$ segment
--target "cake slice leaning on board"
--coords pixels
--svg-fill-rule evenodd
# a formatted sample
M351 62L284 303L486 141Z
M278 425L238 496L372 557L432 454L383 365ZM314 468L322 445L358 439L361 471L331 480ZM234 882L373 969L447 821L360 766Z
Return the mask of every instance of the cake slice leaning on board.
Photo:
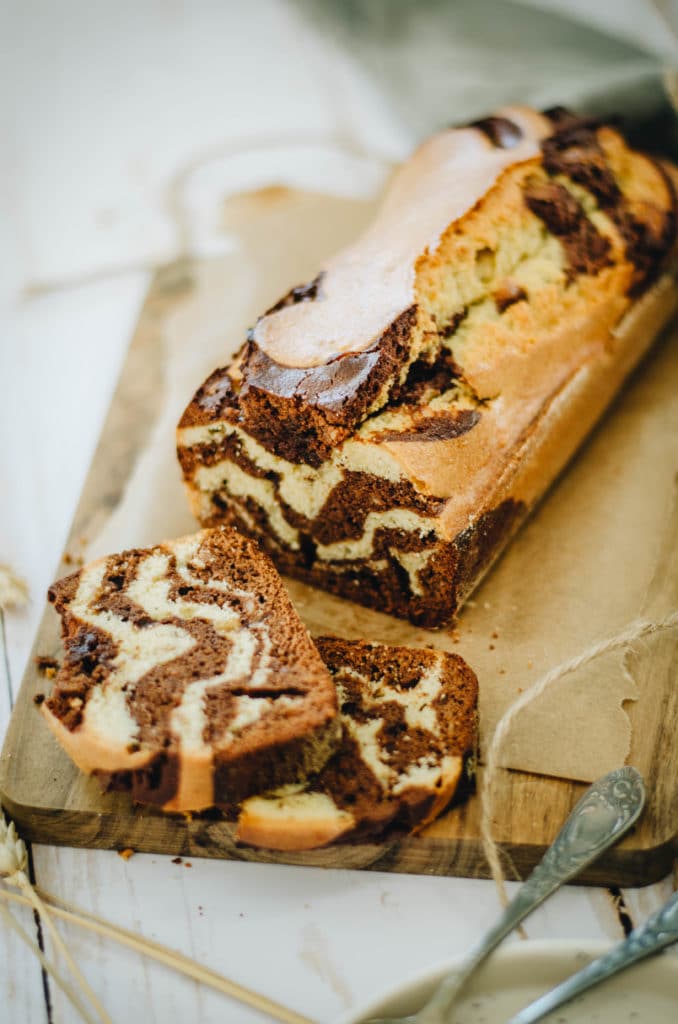
M371 841L419 829L439 815L458 792L463 773L472 774L477 733L476 710L478 686L474 673L459 656L445 652L379 645L321 636L315 642L337 685L343 731L340 747L321 771L302 784L292 785L246 800L239 810L236 838L253 846L292 851L318 848L333 842Z
M97 775L106 788L127 790L135 800L175 811L198 810L238 801L272 786L296 782L322 767L339 744L340 730L335 686L308 633L298 617L271 562L251 541L228 528L215 528L142 550L132 550L97 560L51 586L48 597L61 617L65 656L51 695L41 707L59 743L83 771Z
M631 148L617 129L555 109L544 114L514 106L471 126L444 131L428 140L394 176L375 222L361 239L326 263L312 283L295 288L259 319L231 366L214 371L189 403L178 428L178 452L192 509L204 526L227 522L258 539L283 571L335 593L426 626L448 622L520 524L576 450L675 309L676 169Z

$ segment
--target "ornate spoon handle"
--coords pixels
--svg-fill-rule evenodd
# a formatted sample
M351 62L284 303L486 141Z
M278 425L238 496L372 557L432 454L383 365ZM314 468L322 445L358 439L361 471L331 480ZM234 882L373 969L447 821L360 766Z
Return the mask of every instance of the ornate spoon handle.
M533 1024L543 1018L546 1014L634 963L647 957L678 941L678 893L675 893L664 906L630 934L628 938L528 1006L509 1020L506 1024Z
M537 907L560 886L575 876L625 833L638 819L645 801L645 792L642 777L634 767L623 767L608 774L592 785L579 800L553 843L496 924L472 952L461 968L447 976L415 1019L417 1024L445 1024L445 1017L459 989L481 962Z

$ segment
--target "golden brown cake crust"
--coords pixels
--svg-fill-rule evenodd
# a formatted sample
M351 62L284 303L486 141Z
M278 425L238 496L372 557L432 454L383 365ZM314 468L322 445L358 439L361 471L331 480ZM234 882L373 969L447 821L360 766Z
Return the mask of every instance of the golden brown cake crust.
M291 290L257 322L222 388L230 387L240 420L261 443L289 459L317 465L377 407L381 407L401 389L415 349L419 350L421 369L430 366L464 311L463 302L450 320L439 321L437 303L428 301L427 283L458 224L471 231L475 205L495 192L504 206L511 201L504 186L508 175L522 174L521 201L563 245L567 279L596 274L624 258L632 272L624 289L638 295L654 280L676 237L676 200L673 182L661 163L635 153L632 174L649 179L639 197L624 186L628 151L616 131L557 108L544 115L521 108L508 108L503 116L435 136L422 146L395 176L376 221L360 241L330 261L314 280ZM501 313L517 302L526 290L509 279L496 282L495 300ZM214 395L199 392L182 425L198 422ZM612 225L614 238L600 226L578 188L585 191Z

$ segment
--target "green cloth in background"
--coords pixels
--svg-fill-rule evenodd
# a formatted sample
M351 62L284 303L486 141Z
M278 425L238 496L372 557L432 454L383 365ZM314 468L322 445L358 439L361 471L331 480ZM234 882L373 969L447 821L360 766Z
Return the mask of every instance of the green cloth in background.
M526 103L541 109L560 104L593 114L617 115L654 145L678 154L678 141L666 86L672 67L678 67L678 0L491 0L297 0L298 7L352 54L393 111L406 132L418 139L445 125L476 118L505 103Z

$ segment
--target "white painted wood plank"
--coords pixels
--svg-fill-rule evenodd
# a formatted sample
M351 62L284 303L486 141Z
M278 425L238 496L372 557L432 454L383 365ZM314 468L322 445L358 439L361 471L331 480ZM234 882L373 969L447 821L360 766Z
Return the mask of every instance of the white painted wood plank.
M26 608L6 612L6 634L13 686L18 687L45 602L45 592L53 576L98 438L150 277L143 272L15 302L7 318L0 353L0 381L9 381L0 403L0 437L13 439L0 447L0 485L13 499L0 501L0 562L7 562L29 584L30 600Z
M17 691L44 604L44 592L52 576L92 454L147 285L148 274L142 273L17 302L5 321L3 333L6 343L0 346L0 380L11 382L0 404L0 437L12 437L12 443L0 449L0 481L13 500L0 502L0 560L8 563L29 583L30 601L26 608L4 612L5 649L0 651L0 738L4 733L11 709L11 694ZM0 991L7 993L6 1020L20 1024L47 1019L40 966L17 936L0 923ZM37 936L32 914L21 908L12 910L33 938Z
M672 876L668 876L657 884L642 888L624 889L622 895L630 917L634 926L640 925L652 914L663 906L676 889L676 883Z
M492 882L285 867L270 865L191 860L191 869L160 856L136 855L126 862L114 853L35 847L36 867L43 887L120 924L176 948L234 979L318 1020L327 1021L351 1005L442 958L464 952L493 921L499 906ZM163 968L114 948L111 943L68 932L75 954L115 1019L129 1019L130 1012L150 1022L196 1015L201 1021L258 1022L261 1017L171 975ZM599 939L616 936L614 922L602 928L591 890L570 887L537 913L527 927L529 937L569 937ZM59 994L54 996L55 1022L68 1019Z
M43 990L41 969L37 960L14 931L10 929L0 920L0 1019L8 1024L47 1024L47 1012ZM20 907L9 910L33 939L36 940L36 930L32 912L26 908Z
M40 965L17 934L4 921L0 920L0 1007L0 1020L7 1020L8 1024L22 1024L46 1020L46 1008L42 985L42 977ZM4 616L0 609L0 737L2 736L11 711L12 691L8 662L6 658ZM14 914L19 922L32 939L37 940L37 929L32 913L22 908L10 908L10 913Z

